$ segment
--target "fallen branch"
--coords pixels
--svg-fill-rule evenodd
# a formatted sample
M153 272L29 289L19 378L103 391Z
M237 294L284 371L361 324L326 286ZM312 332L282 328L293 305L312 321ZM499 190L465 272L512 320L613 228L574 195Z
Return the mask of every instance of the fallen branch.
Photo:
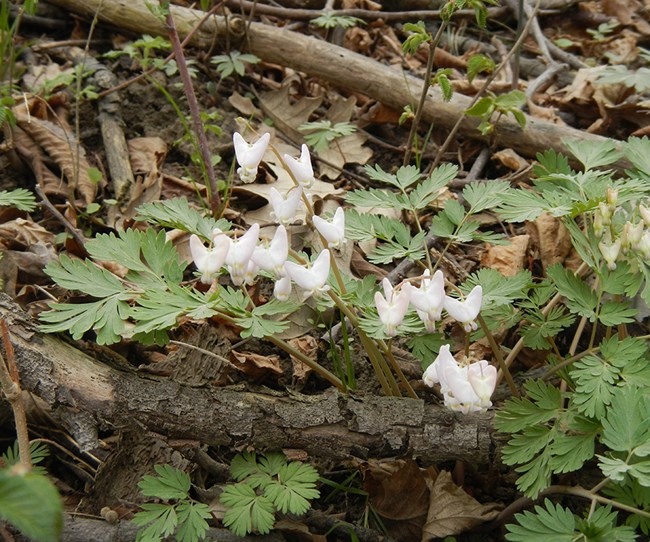
M214 16L208 19L194 35L191 44L207 50L216 40L224 40L229 33L231 43L238 38L244 40L250 51L266 62L283 65L320 78L340 87L369 96L397 110L401 110L407 105L415 106L423 84L422 80L341 47L305 35L256 22L246 25L243 20L236 17L226 18ZM526 116L526 127L523 131L514 119L507 117L500 120L493 136L497 147L509 147L526 156L534 157L537 152L551 149L570 155L562 140L569 139L598 142L603 141L603 137L569 127L558 125ZM99 19L125 30L156 35L166 35L164 24L150 13L143 0L47 0L52 3L90 18L97 14ZM460 117L464 117L459 131L463 136L486 142L488 138L478 131L479 120L465 116L471 98L456 93L450 102L444 102L438 88L431 88L423 110L423 119L441 128L451 128ZM195 29L202 17L202 12L171 5L179 35L185 36ZM615 165L625 167L625 161Z
M100 362L56 336L39 333L36 324L4 293L0 298L0 318L5 318L8 324L23 387L41 398L50 409L52 414L77 441L82 449L91 450L98 446L97 431L119 427L122 431L146 429L173 439L193 439L215 447L247 445L261 450L287 448L304 449L313 456L341 461L352 458L381 457L416 457L428 463L456 458L480 464L493 463L495 446L491 428L492 414L464 416L420 400L388 397L343 395L333 390L313 396L291 393L251 391L243 387L197 388L141 374L129 366L118 368Z

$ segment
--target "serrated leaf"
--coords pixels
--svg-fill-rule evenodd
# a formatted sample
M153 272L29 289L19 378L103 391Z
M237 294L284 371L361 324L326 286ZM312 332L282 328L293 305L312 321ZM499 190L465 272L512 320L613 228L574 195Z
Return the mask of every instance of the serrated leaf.
M12 206L21 211L32 212L36 207L36 202L34 194L30 191L23 188L20 188L9 191L5 190L0 191L0 206ZM3 123L0 118L0 127Z
M586 461L590 460L594 456L595 440L598 428L596 427L591 433L571 435L569 434L556 434L554 439L550 446L549 452L551 455L549 462L550 467L554 473L564 473L576 471L582 467Z
M508 531L504 538L511 542L573 542L575 533L576 522L573 513L559 505L554 505L549 499L545 499L544 506L535 505L535 512L525 511L514 516L518 524L509 524L506 527Z
M498 431L513 433L520 431L529 426L544 423L556 417L562 406L561 392L556 387L539 380L529 380L524 386L528 395L528 398L515 398L509 399L495 417L495 426Z
M604 416L614 394L615 386L619 379L620 370L595 356L587 356L575 362L570 373L576 384L576 389L572 401L577 406L578 410L588 416L600 419Z
M409 194L409 200L411 207L417 210L422 209L431 204L432 201L435 200L441 190L454 179L458 171L458 167L453 164L443 164L432 171L430 175L415 187Z
M603 421L603 430L601 442L614 451L631 452L636 448L645 445L650 439L650 401L647 395L639 388L632 384L616 388L611 404Z
M529 288L532 281L532 274L528 271L521 271L512 276L505 276L495 269L483 268L470 275L460 288L463 293L468 294L476 285L481 285L483 289L483 306L498 306L512 303L514 300L524 298L527 294Z
M385 189L379 189L372 188L364 190L354 190L347 193L345 199L348 204L360 207L368 207L372 208L376 207L388 209L396 209L401 210L410 208L408 202L405 202L402 196Z
M488 57L482 54L475 54L470 57L467 63L467 77L470 84L479 73L491 73L494 69L496 67L494 61Z
M572 175L575 173L570 167L568 158L564 155L552 149L548 149L542 153L538 153L536 157L539 163L533 167L533 173L538 176L542 176L557 173L568 175Z
M45 267L45 272L60 286L67 289L79 291L91 296L101 298L124 292L121 281L114 275L88 260L74 259L62 254L59 259L51 262Z
M634 317L639 313L638 309L632 307L630 302L617 302L609 301L604 303L603 303L598 314L598 319L604 326L615 326L626 323L631 323L635 321Z
M278 480L274 480L265 488L264 493L273 503L277 509L284 513L304 514L311 507L310 500L320 497L320 492L314 488L319 476L317 471L309 465L294 461L282 466L278 473Z
M555 264L547 268L547 275L551 278L561 295L565 297L565 304L570 311L582 316L589 318L593 321L596 315L595 310L598 303L598 299L596 294L585 281L576 276L572 271L564 268L559 264Z
M463 197L470 205L469 214L475 214L488 209L494 208L502 203L504 195L508 193L511 189L509 183L505 181L492 180L488 182L473 182L465 186L463 190Z
M143 495L148 496L157 497L163 499L183 499L187 498L191 483L189 476L184 472L169 465L155 465L154 468L158 476L145 475L138 485Z
M499 216L504 220L508 222L518 222L533 221L539 217L543 212L550 210L550 205L542 196L530 190L522 189L513 189L503 195L503 201L496 211Z
M260 470L270 476L277 476L287 464L287 458L283 453L277 452L268 452L259 458L259 462Z
M224 219L216 220L191 207L187 199L183 198L175 198L157 202L147 203L139 207L137 220L144 220L169 229L177 229L198 235L205 240L210 240L213 231L216 227L222 231L230 230L231 223Z
M540 313L529 313L525 318L526 322L521 329L521 335L524 341L524 345L530 348L537 349L546 349L551 347L548 338L557 336L560 332L568 327L575 321L575 317L566 313L563 307L555 307L551 309L546 316Z
M63 508L61 499L54 485L44 475L35 473L28 473L21 475L15 475L4 469L0 469L0 519L10 523L28 537L38 542L59 542L63 526Z
M366 165L364 168L370 179L392 185L402 190L406 190L410 186L416 182L421 178L421 174L418 168L412 165L400 167L394 175L386 172L378 165L372 166Z
M224 516L223 523L234 533L240 537L255 531L261 534L268 534L275 523L275 508L271 501L265 496L256 494L254 490L245 483L241 482L234 485L230 485L225 488L220 497L221 502L228 508Z
M540 424L541 425L532 425L524 428L522 432L514 435L503 449L502 453L503 457L503 462L507 465L523 464L532 460L538 452L546 448L553 440L555 436L555 431L550 428Z
M453 199L450 199L446 201L444 208L444 212L447 218L450 222L456 226L460 225L466 215L465 209L458 201Z
M448 341L442 333L429 333L424 335L416 335L410 338L407 343L408 347L413 355L422 363L423 370L425 369L433 362L437 355L441 346L448 343Z
M607 165L612 164L621 157L622 153L617 147L617 143L613 140L609 139L598 141L585 141L569 139L563 141L566 146L570 151L583 165L586 171L588 170Z
M491 114L494 110L494 99L489 97L483 97L476 102L472 107L466 110L466 114L470 116L481 117L487 116Z
M209 506L203 503L185 501L178 504L176 509L178 517L178 529L176 533L176 539L180 542L195 542L203 539L209 528L209 526L206 520L212 517Z

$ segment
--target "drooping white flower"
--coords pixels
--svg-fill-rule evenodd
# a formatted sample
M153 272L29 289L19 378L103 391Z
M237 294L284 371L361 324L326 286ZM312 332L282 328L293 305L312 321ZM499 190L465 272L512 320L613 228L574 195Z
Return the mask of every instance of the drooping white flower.
M243 183L251 183L255 181L258 167L267 149L270 139L270 133L263 134L255 143L251 144L247 143L239 133L235 132L233 135L233 142L237 161L241 167L236 170Z
M435 330L435 322L441 319L441 314L445 300L444 277L442 271L438 270L431 278L429 269L426 269L422 275L420 287L416 288L409 283L405 286L410 292L410 303L416 308L418 315L423 322L427 331L432 334Z
M598 244L599 249L606 263L609 270L616 270L616 261L619 255L622 243L620 237L613 242L608 244L602 241Z
M392 337L396 335L397 329L402 322L409 306L409 293L408 289L401 289L397 294L388 279L384 277L382 284L384 291L384 295L376 291L374 299L378 314L380 320L384 326L385 333L388 337Z
M644 224L642 220L633 225L629 220L624 224L621 236L622 248L624 252L635 246L640 240L644 231Z
M467 366L460 366L450 352L450 345L443 345L434 361L423 374L423 380L426 385L432 386L436 383L440 383L440 390L444 398L445 405L452 410L464 413L484 411L492 405L490 399L495 387L497 374L496 368L490 365L485 359Z
M309 151L307 145L303 144L301 148L301 154L299 160L287 154L284 155L284 161L295 179L302 187L310 188L314 181L314 175Z
M641 204L639 206L639 211L641 216L647 227L650 227L650 209L645 206Z
M333 248L337 248L341 246L345 240L345 216L343 208L339 206L330 222L318 216L313 217L313 225L328 243L328 247Z
M463 301L445 295L444 307L448 314L457 321L464 324L465 331L468 332L478 329L475 320L481 310L482 300L482 286L476 285Z
M292 289L292 285L290 276L285 274L286 275L276 280L274 287L274 297L280 301L285 301L289 298Z
M303 191L302 187L298 186L289 190L284 197L272 186L269 193L269 199L273 210L270 214L273 219L286 226L295 220L298 209L302 202L302 195Z
M646 230L634 248L641 253L641 254L646 260L650 259L650 230Z
M226 236L215 238L211 248L206 248L200 238L196 235L192 235L189 241L192 258L197 269L201 274L201 282L205 284L211 284L214 279L225 262L230 245L229 240Z
M248 263L244 272L243 279L244 284L251 286L254 284L257 278L260 268L251 258Z
M241 285L245 281L248 264L258 242L259 232L259 224L255 223L249 229L243 236L236 240L230 240L230 247L225 261L231 276L232 282L237 286Z
M288 276L303 290L303 300L313 295L319 295L330 289L327 284L330 268L330 254L328 249L324 249L309 268L290 261L285 262L285 270Z
M251 258L258 265L260 269L274 273L277 278L285 275L284 266L288 256L288 238L286 230L283 225L279 225L270 243L266 246L262 246L258 245L255 249Z
M481 408L486 409L492 406L491 397L496 386L497 378L497 369L485 360L481 360L468 366L468 380L472 388L479 399Z

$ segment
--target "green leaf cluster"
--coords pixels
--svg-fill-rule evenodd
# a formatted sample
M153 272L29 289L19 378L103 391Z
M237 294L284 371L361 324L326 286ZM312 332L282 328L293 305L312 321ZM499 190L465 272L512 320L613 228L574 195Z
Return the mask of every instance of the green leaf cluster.
M345 29L354 27L355 26L365 24L365 21L356 17L345 15L340 15L332 11L326 11L321 15L311 20L310 23L322 28L330 29L338 26Z
M223 79L236 74L242 77L245 73L246 65L253 65L260 62L260 58L253 54L247 53L242 53L236 50L232 50L228 54L212 56L211 63L216 65L217 71Z
M329 120L323 120L314 122L305 122L298 127L298 130L305 133L305 139L308 145L313 148L315 152L320 152L326 150L334 140L346 136L351 135L356 132L356 126L349 122L341 122L334 124Z
M304 514L311 506L310 501L320 496L315 484L319 477L318 473L313 467L298 461L289 461L282 453L268 453L260 455L250 452L245 452L235 457L231 464L231 475L238 483L227 486L221 495L220 500L228 509L222 522L239 537L254 532L265 534L271 531L275 522L275 516L277 512L297 514Z
M506 526L508 531L504 538L511 542L573 542L577 541L590 542L631 542L637 539L633 529L627 526L616 526L617 518L617 513L612 511L610 506L598 506L585 518L579 518L568 509L558 504L554 505L549 499L544 499L544 506L536 505L533 512L527 511L514 515L518 524L510 524Z
M491 93L489 95L479 99L473 106L466 110L467 115L481 118L481 122L478 127L482 134L485 135L492 133L496 125L492 122L492 118L495 113L502 115L512 114L522 130L526 127L526 118L521 109L526 103L526 96L522 91L516 90L511 91L497 96ZM485 66L486 62L477 63L477 67L482 68L490 66Z
M32 212L36 207L36 201L32 192L26 189L19 188L10 191L4 190L0 191L0 206L12 206L21 211ZM0 117L0 127L3 123L3 119Z
M132 522L143 528L138 531L136 542L159 542L175 533L175 539L180 542L196 542L204 539L209 527L207 521L211 516L209 508L206 504L195 501L189 495L191 480L187 474L169 465L155 465L156 476L145 475L138 485L143 495L160 499L166 501L176 501L172 503L146 503L141 505L142 511L136 514Z

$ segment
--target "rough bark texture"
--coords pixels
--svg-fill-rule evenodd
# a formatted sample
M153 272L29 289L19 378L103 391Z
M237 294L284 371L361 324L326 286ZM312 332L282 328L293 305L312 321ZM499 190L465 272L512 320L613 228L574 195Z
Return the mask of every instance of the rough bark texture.
M423 84L422 80L404 73L400 68L390 67L336 45L294 32L256 22L246 25L241 19L231 18L229 24L221 17L214 16L204 23L192 38L192 45L207 48L216 40L225 38L226 31L231 33L231 42L242 39L245 29L248 33L241 45L265 61L282 65L317 77L348 90L364 94L398 110L409 104L416 105ZM527 116L526 128L522 130L513 118L509 116L500 119L494 137L497 145L512 148L523 155L534 157L538 151L552 149L570 155L562 140L569 138L596 142L605 139L570 127L556 125ZM124 30L157 35L168 35L164 24L149 12L143 0L47 0L51 3L91 18L95 16ZM438 88L431 88L424 108L423 119L441 128L451 128L460 116L464 116L460 134L466 137L487 142L477 128L479 120L464 115L471 99L457 93L450 102L444 102ZM183 38L199 23L203 13L186 8L171 6L179 34ZM626 165L622 162L618 166Z
M0 298L0 314L9 324L23 387L43 399L56 417L75 438L83 449L90 450L98 446L97 433L99 429L148 430L172 439L190 439L214 446L248 445L260 450L286 448L305 449L311 456L341 461L351 458L410 456L433 462L456 458L482 464L492 463L496 447L492 439L491 414L463 416L420 400L370 396L344 396L333 390L314 396L292 393L250 391L243 387L197 388L138 373L128 367L120 368L102 363L55 336L39 333L34 323L6 295Z

